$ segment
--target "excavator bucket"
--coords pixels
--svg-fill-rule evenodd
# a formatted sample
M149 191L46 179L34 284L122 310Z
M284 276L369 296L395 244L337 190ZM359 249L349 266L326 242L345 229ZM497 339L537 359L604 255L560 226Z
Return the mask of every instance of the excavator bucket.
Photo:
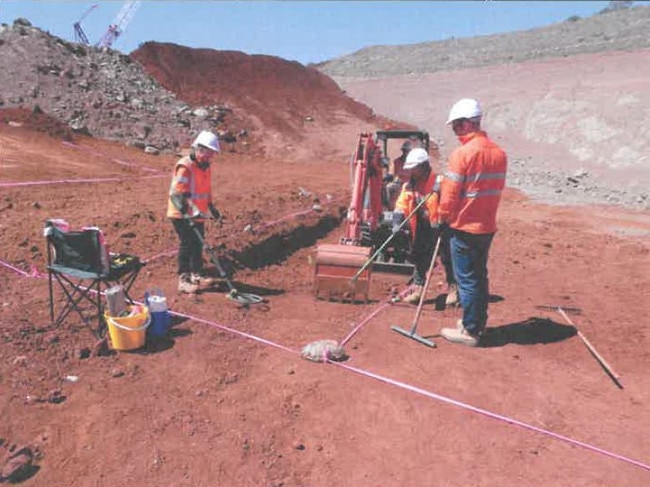
M317 247L315 262L314 292L316 297L323 295L329 300L356 301L358 297L363 296L364 302L368 302L372 265L368 266L357 278L353 278L369 259L371 254L371 248L351 245L335 244L322 244Z

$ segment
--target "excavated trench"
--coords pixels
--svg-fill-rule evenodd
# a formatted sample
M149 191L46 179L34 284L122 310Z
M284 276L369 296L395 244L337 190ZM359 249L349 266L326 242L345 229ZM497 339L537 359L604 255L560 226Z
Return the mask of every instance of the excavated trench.
M346 214L346 208L341 206L335 214L329 213L321 216L310 224L301 224L288 230L273 234L262 240L247 247L242 250L230 252L227 260L231 266L255 270L270 265L279 264L283 262L298 250L313 246L321 239L325 237L334 230L338 230Z

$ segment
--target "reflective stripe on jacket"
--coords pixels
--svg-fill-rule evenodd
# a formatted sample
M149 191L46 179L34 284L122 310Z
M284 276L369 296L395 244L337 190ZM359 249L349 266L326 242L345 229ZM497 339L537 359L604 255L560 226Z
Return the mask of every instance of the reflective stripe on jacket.
M416 184L415 188L412 188L411 183L405 183L395 205L395 209L401 211L406 217L412 212L420 201L433 191L433 193L418 211L418 212L409 219L409 224L411 231L411 238L414 239L416 233L418 216L425 216L430 224L436 224L438 220L438 205L441 177L436 177L435 173L432 171L426 180Z
M171 200L171 196L178 195L183 195L189 206L186 211L191 215L195 214L208 212L208 206L211 201L211 170L209 164L206 169L200 169L190 156L182 157L175 165L173 175L170 186L168 204L167 217L172 218L182 218L183 216L180 211L174 205ZM196 218L195 221L204 221L200 218Z
M459 137L461 146L454 150L449 159L448 169L442 183L439 213L442 219L449 223L449 227L474 234L487 234L496 232L496 215L502 192L505 187L507 164L507 156L499 146L489 139L485 131L478 131Z

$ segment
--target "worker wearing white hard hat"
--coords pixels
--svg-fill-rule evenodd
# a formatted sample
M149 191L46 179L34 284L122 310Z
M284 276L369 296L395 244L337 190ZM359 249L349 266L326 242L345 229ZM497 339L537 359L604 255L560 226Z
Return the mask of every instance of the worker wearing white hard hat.
M175 163L169 194L167 215L179 237L179 246L177 268L179 277L178 292L191 294L197 292L202 285L212 285L217 281L204 271L202 253L206 219L220 220L221 215L212 202L211 171L211 160L220 150L219 137L210 131L204 130L199 133L192 143L189 156L183 157Z
M470 346L478 346L487 323L489 294L487 262L490 248L496 229L496 216L506 179L507 159L506 153L481 128L482 110L478 100L465 97L454 104L449 113L447 124L451 126L461 145L453 151L449 158L447 171L442 183L439 211L440 221L449 226L451 254L463 316L455 328L442 328L441 335L449 341Z
M435 174L430 163L430 156L424 148L414 148L408 153L404 166L404 170L409 172L409 181L405 183L395 205L394 220L394 226L399 226L404 217L415 212L409 219L409 226L411 241L411 251L408 258L414 266L409 292L404 296L403 301L413 304L418 304L421 298L433 255L435 245L440 235L440 229L438 223L438 197L441 178ZM440 256L445 269L448 284L452 285L454 281L453 271L448 251L441 246ZM415 209L422 200L426 200L416 212ZM395 218L395 214L402 216Z
M483 114L480 104L476 99L464 98L454 104L451 109L446 123L447 125L451 124L455 121L465 119L479 122Z

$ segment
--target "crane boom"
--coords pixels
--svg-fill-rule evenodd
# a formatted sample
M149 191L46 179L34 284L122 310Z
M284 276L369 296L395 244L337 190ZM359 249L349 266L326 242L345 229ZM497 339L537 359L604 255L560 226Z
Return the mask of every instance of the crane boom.
M98 4L94 4L87 9L84 13L73 25L75 33L75 41L87 45L91 44L90 43L81 25L81 21L93 10L98 7Z
M109 25L107 30L97 44L97 47L104 48L110 48L115 41L125 30L127 26L131 21L141 2L140 0L133 1L126 1L118 13L113 23Z

